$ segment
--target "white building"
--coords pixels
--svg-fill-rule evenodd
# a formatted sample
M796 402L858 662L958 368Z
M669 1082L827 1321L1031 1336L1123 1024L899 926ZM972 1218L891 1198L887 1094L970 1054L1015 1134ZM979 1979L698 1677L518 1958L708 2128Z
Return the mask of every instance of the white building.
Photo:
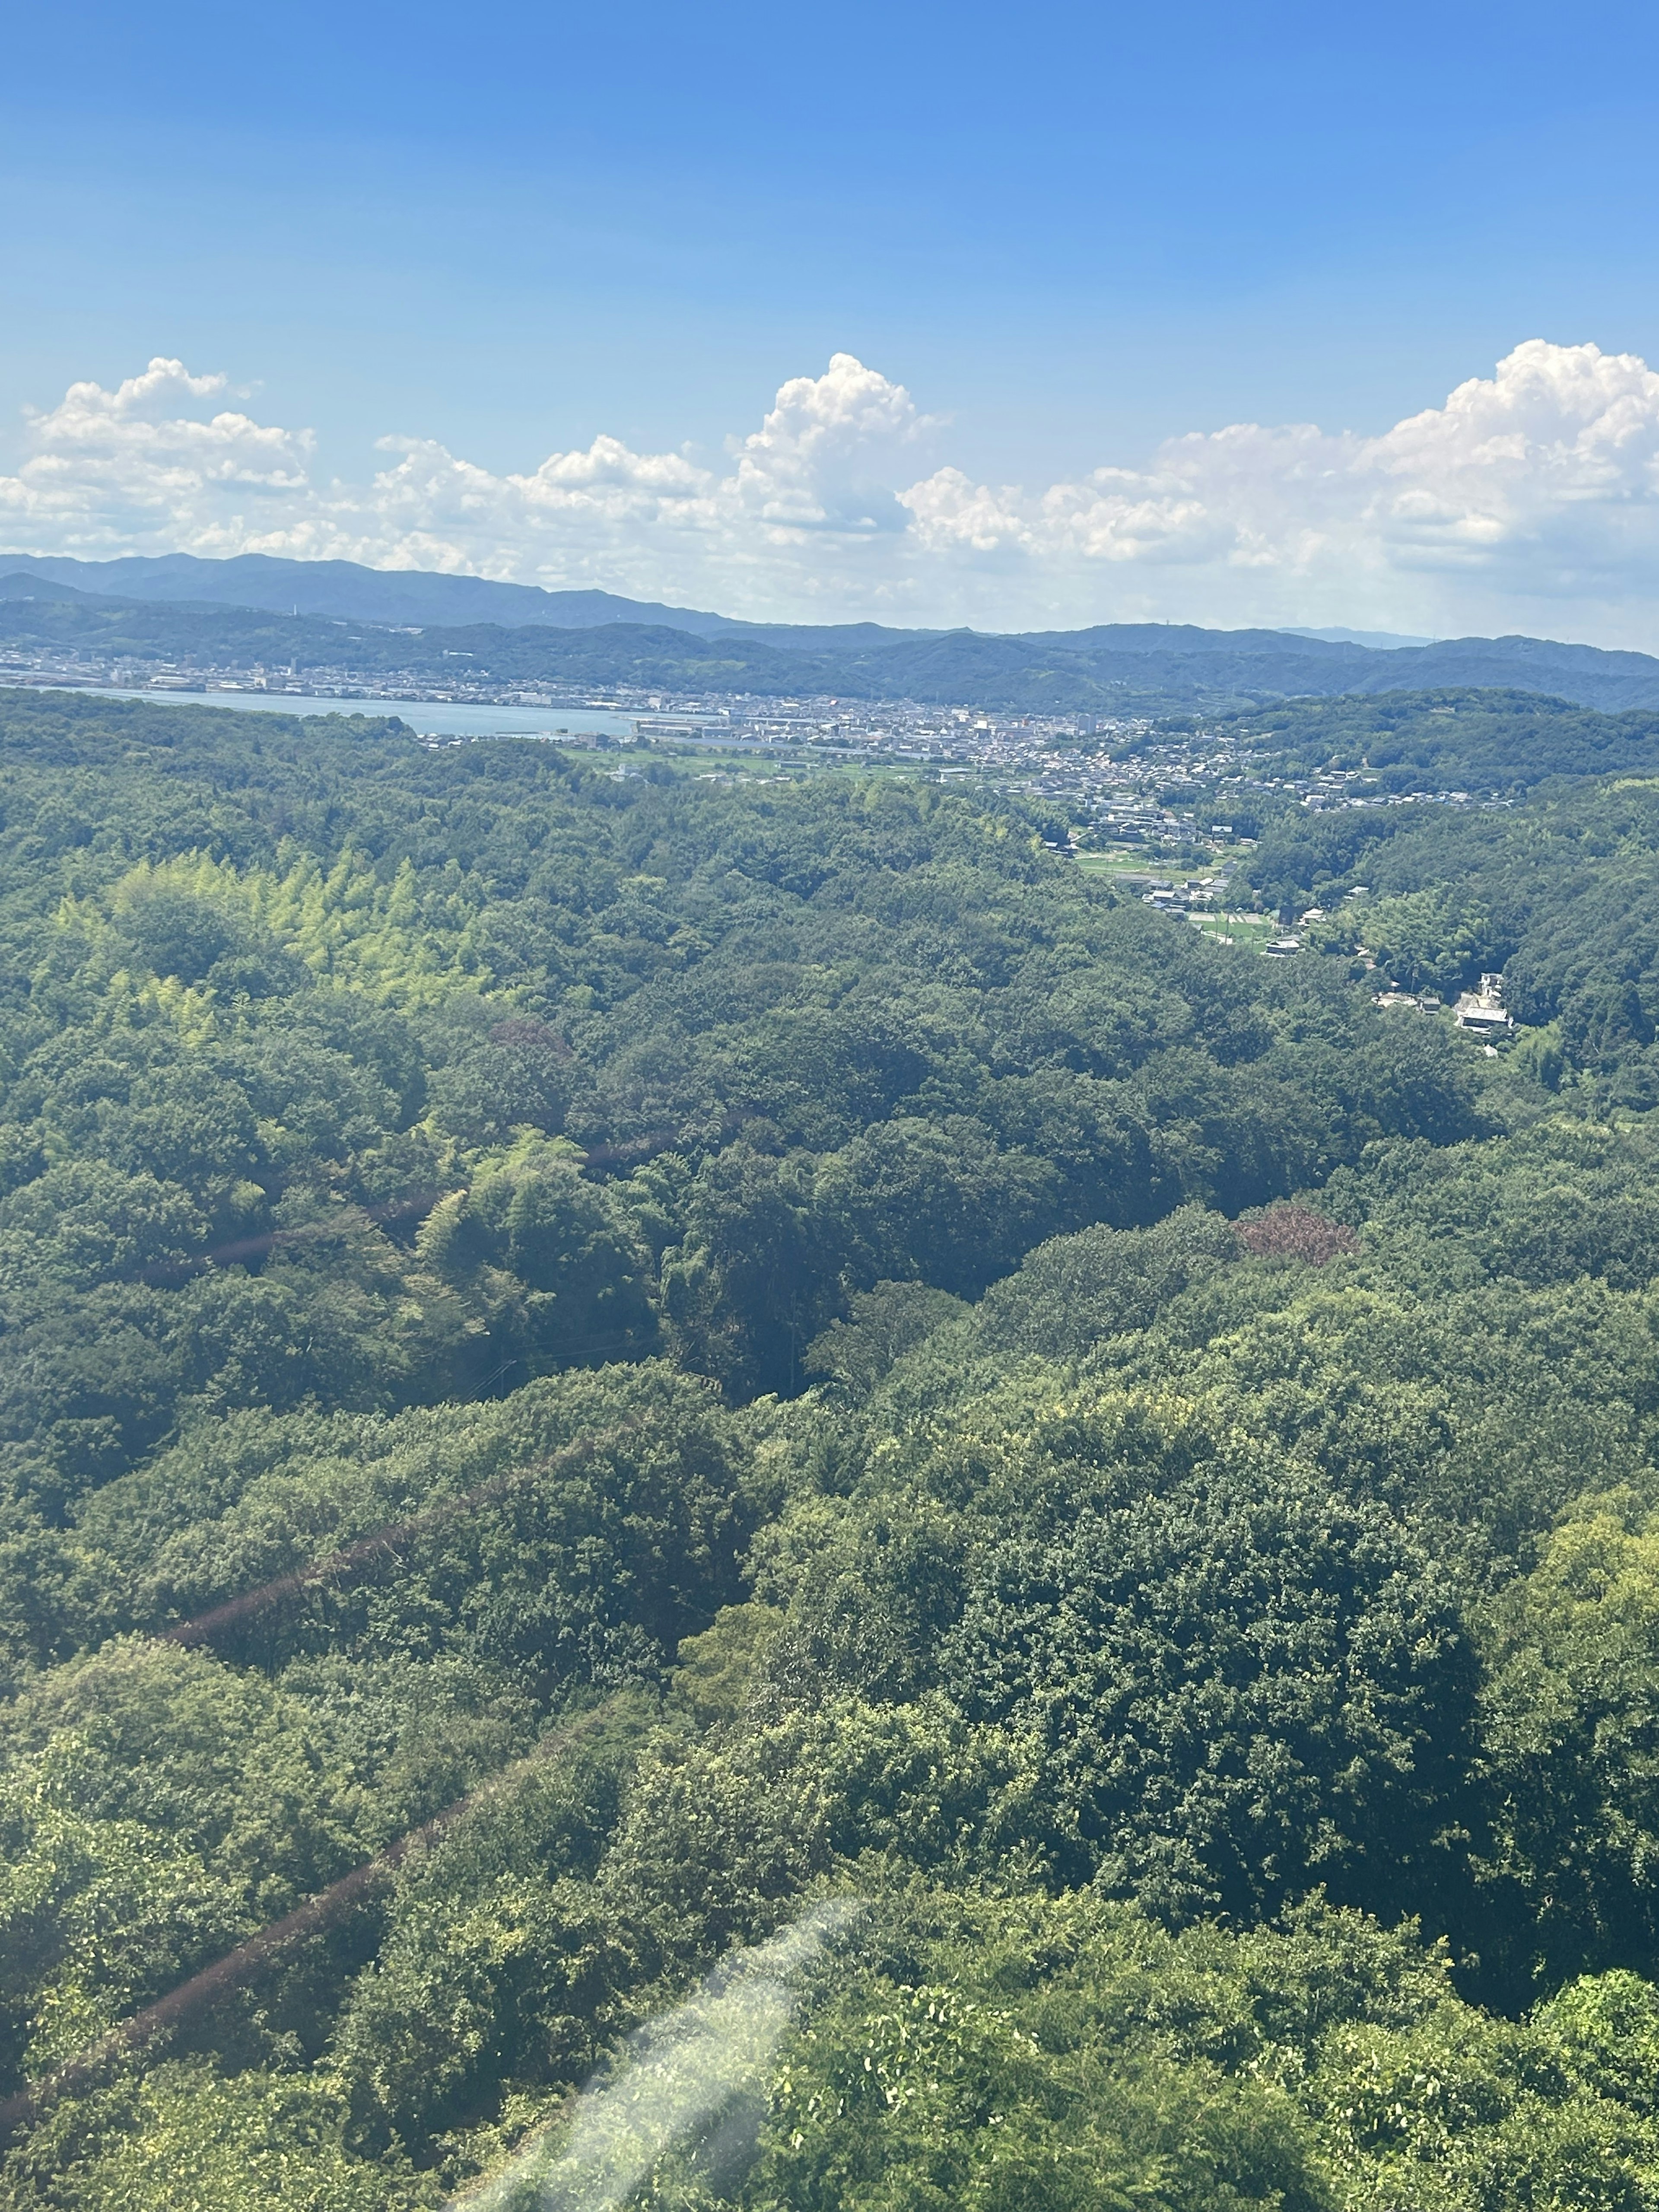
M1455 1022L1461 1028L1484 1039L1510 1035L1515 1025L1513 1018L1503 1005L1503 978L1501 974L1486 973L1482 975L1478 992L1462 994L1454 1010Z

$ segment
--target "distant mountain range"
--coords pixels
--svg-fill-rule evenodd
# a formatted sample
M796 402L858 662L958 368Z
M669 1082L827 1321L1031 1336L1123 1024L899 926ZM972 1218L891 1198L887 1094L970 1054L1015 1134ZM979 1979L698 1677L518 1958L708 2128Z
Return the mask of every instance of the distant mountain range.
M1313 629L1292 627L1285 631L1285 635L1334 642L1348 642L1382 650L1428 646L1438 641L1428 636L1340 628Z
M0 556L0 569L21 568L32 575L94 595L133 600L206 605L399 625L455 626L486 623L508 627L592 628L611 623L662 623L697 635L712 635L730 626L720 617L624 599L602 591L555 592L471 576L413 571L380 571L343 561L311 562L252 555L219 560L176 554L99 561Z
M504 685L542 683L760 695L914 700L1013 711L1121 713L1443 688L1501 688L1552 696L1607 712L1659 707L1659 659L1519 636L1415 643L1389 635L1127 624L1013 635L848 626L758 624L593 592L553 592L477 578L246 556L221 562L176 555L94 562L0 555L0 643L148 662L184 659L198 666L284 665L305 671L348 665L368 683L395 672L452 683L459 671Z
M258 555L215 560L180 554L94 562L0 554L0 569L21 568L32 575L93 595L148 602L204 605L391 625L594 628L617 623L672 628L696 636L738 635L771 642L785 649L818 650L832 641L864 644L937 635L933 632L890 629L872 623L836 626L769 625L739 622L713 613L631 599L599 590L551 591L473 576L415 571L380 571L348 562L307 562Z

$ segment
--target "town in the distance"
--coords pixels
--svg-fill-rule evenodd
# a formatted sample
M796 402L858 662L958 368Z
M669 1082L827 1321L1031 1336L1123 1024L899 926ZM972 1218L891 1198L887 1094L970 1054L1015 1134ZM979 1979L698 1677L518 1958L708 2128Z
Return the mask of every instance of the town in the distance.
M1276 959L1336 945L1383 1003L1439 1011L1438 998L1407 992L1377 968L1353 918L1266 896L1239 872L1263 828L1293 814L1381 807L1507 808L1544 777L1592 764L1561 755L1566 711L1607 724L1632 765L1652 748L1649 708L1659 705L1659 659L1522 639L1431 641L1127 624L1025 637L750 624L589 592L533 592L474 578L367 571L343 563L167 559L97 564L0 555L0 682L311 713L396 714L434 747L518 735L612 755L617 780L642 774L652 759L715 783L805 777L851 768L963 786L1036 805L1048 848L1215 936ZM1494 975L1456 1007L1455 1018L1491 1044L1512 1029ZM384 619L415 609L451 618L422 623ZM1498 700L1510 708L1502 738L1490 727Z

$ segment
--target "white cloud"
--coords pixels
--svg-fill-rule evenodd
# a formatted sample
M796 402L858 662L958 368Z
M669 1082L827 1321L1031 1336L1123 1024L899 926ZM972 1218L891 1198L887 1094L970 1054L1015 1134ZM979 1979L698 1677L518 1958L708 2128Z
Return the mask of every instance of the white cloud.
M731 440L725 464L708 468L681 453L641 453L607 436L520 473L493 474L428 441L384 441L385 465L363 484L318 482L311 433L270 427L223 404L226 380L161 358L112 391L84 382L27 422L27 453L15 476L0 477L0 539L20 550L99 556L125 551L265 552L457 570L561 586L588 585L776 619L878 617L997 627L1162 617L1233 624L1328 622L1438 632L1523 629L1646 646L1659 636L1659 376L1638 357L1533 339L1433 406L1375 436L1244 423L1170 440L1139 467L1111 466L1036 489L981 485L949 464L923 471L941 433L902 386L843 353L820 375L787 381L757 429Z
M57 409L29 417L31 454L17 477L0 479L0 515L10 542L42 552L82 549L240 551L248 514L284 517L308 498L312 434L261 426L242 412L220 411L203 419L203 406L228 388L222 375L192 376L179 361L156 357L143 373L108 391L91 381L73 384Z
M782 386L761 429L733 446L737 468L729 487L746 513L785 533L801 529L840 529L859 535L904 529L906 520L895 496L891 472L908 458L918 437L934 426L916 413L908 392L847 354L836 354L822 379L794 378Z

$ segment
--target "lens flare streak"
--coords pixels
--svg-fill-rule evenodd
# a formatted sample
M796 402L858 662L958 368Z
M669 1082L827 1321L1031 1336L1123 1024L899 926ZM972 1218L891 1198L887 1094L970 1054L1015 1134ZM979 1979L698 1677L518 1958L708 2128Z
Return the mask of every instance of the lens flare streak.
M718 2182L747 2158L762 2117L772 2063L800 2005L802 1978L833 1941L849 1929L866 1909L861 1900L844 1898L819 1903L763 1944L728 1954L684 2004L635 2033L615 2066L584 2091L567 2132L562 2118L541 2134L507 2168L453 2203L449 2212L611 2212L624 2204L660 2159L685 2151Z

